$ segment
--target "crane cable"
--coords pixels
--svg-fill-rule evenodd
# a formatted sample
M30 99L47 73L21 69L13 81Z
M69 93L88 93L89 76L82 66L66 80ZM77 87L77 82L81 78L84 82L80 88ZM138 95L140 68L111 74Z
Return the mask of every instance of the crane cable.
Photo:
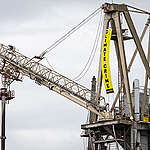
M103 19L102 15L102 11L101 10L100 19L98 25L96 36L93 47L87 62L84 68L83 69L73 80L78 81L80 80L85 76L89 69L92 63L95 56L98 45L98 42L100 37L102 24L102 19Z
M46 60L46 61L52 70L54 70L54 69L46 57L45 56Z
M41 53L38 57L42 60L43 59L45 54L49 53L51 51L58 45L71 35L85 24L95 16L102 10L100 6L98 9L97 9L82 21L76 26L69 31L55 42L49 47Z

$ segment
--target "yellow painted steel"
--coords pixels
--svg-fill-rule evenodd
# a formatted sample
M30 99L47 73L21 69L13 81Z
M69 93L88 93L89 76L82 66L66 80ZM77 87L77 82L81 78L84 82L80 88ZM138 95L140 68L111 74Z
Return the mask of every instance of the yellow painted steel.
M102 72L103 80L105 88L107 94L114 93L112 82L111 78L110 69L109 60L109 56L110 42L112 29L106 29L106 33L103 41L102 53L101 58Z

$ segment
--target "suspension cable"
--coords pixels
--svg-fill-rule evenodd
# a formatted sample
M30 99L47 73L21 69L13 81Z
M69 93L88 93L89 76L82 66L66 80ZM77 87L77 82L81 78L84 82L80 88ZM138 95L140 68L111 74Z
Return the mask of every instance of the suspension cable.
M50 67L50 69L51 67L53 71L54 69L46 57L45 58L47 62Z
M85 76L89 69L92 63L95 56L98 45L98 42L100 37L102 24L102 12L101 10L100 18L97 30L96 36L93 47L87 62L84 68L83 69L73 80L78 81L80 80Z
M38 56L42 59L43 59L45 54L49 53L51 51L58 45L71 35L85 24L100 12L100 10L102 10L100 6L98 9L97 9L82 21L76 26L73 28L68 32L60 38L49 47L45 50Z

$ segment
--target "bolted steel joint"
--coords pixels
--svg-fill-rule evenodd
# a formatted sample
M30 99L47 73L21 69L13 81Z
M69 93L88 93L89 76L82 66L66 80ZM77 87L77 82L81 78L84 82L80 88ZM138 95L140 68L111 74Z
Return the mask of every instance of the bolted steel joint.
M14 98L15 98L15 94L14 90L10 91L11 90L7 90L7 88L1 88L0 91L0 100L3 100L3 97L5 97L5 100L10 100Z
M6 138L6 136L1 136L0 139L5 140Z
M122 12L127 10L127 6L124 4L115 4L105 3L102 5L102 9L104 10L104 13L109 13L116 12L117 11Z

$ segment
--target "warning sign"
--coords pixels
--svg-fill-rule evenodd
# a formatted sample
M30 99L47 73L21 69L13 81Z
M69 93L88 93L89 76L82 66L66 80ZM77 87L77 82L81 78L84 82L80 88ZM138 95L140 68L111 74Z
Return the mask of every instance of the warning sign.
M149 118L148 113L144 113L143 116L143 121L145 122L149 122Z
M106 29L106 33L104 38L102 50L101 61L102 69L102 73L104 84L106 91L107 94L114 93L112 82L111 77L110 71L109 60L109 54L110 42L112 29Z

